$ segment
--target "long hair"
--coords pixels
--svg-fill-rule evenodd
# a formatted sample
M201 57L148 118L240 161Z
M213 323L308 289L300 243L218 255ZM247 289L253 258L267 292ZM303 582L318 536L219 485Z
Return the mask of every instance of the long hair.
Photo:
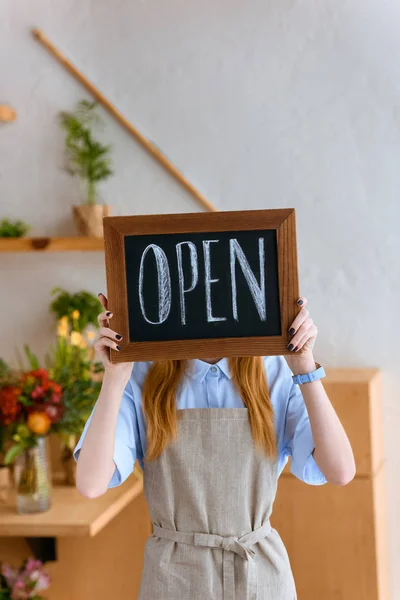
M143 388L143 410L147 426L147 445L146 460L150 461L159 457L170 439L175 439L177 434L177 405L176 400L178 387L181 382L185 369L186 360L167 360L154 363L147 374ZM274 425L274 416L262 357L229 358L229 366L231 370L233 381L242 398L244 405L248 408L250 426L255 445L265 450L266 455L272 458L276 457L276 441Z

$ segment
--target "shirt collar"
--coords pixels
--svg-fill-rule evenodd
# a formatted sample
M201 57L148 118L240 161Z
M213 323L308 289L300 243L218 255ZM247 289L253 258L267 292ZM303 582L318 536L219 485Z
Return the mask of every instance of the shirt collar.
M198 359L190 360L187 361L186 371L189 376L198 381L203 381L210 369L214 366L218 368L228 379L231 379L232 377L231 371L229 366L229 362L227 358L222 358L219 362L214 365L210 364Z

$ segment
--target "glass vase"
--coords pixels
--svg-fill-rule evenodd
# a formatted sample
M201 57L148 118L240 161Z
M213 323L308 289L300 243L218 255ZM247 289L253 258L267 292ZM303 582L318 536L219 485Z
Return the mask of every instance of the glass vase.
M51 505L51 470L46 437L38 437L36 447L25 449L23 453L15 460L14 470L15 484L17 495L17 510L19 514L37 513L44 512L50 509Z

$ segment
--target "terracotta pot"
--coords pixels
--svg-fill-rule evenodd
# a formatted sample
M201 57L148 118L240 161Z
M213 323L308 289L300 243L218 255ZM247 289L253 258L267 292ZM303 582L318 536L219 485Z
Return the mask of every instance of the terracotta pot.
M110 212L110 206L101 204L92 204L90 205L73 206L73 214L75 225L80 235L85 236L99 238L103 238L103 218L109 216Z

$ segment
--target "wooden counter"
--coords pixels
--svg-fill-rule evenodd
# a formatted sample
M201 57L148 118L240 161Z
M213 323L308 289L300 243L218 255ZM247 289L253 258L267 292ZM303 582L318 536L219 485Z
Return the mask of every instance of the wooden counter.
M83 497L74 488L58 487L53 488L53 506L48 512L34 515L17 515L15 508L15 499L11 496L6 504L0 504L0 560L17 564L35 551L49 552L49 545L54 539L55 560L46 564L53 582L45 597L51 600L84 600L135 599L138 595L142 569L144 545L151 532L150 522L143 494L143 484L133 476L122 485L109 490L102 497L90 500Z

